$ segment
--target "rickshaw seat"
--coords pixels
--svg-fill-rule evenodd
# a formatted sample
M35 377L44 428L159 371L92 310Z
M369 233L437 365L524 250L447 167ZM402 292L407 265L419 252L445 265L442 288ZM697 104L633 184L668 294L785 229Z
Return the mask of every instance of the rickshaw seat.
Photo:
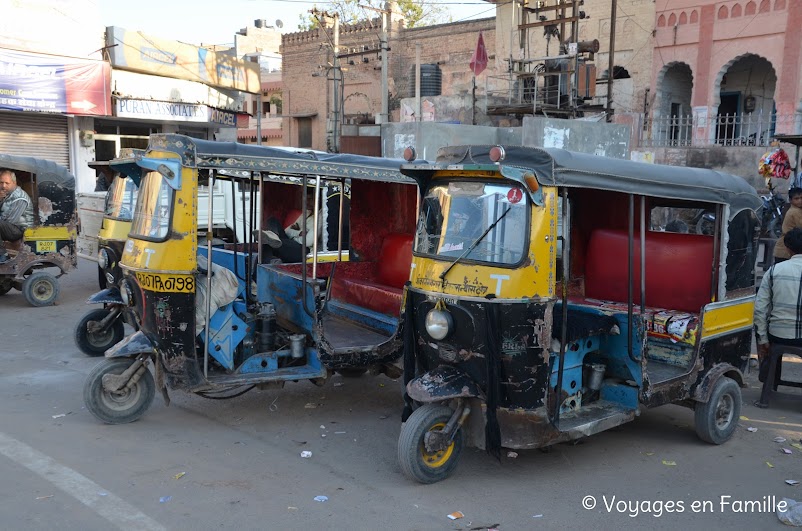
M710 302L712 276L713 240L712 236L659 232L646 232L646 306L687 312L698 314L703 306ZM628 232L624 230L597 229L592 232L588 245L585 262L585 297L618 302L627 301L628 275ZM640 305L640 238L636 235L634 246L634 303Z
M396 316L400 315L400 309L403 293L403 286L409 277L409 272L412 256L412 242L413 238L411 234L391 233L384 237L374 275L372 279L350 278L343 277L336 272L331 284L332 295L331 299L336 300L375 311L383 314Z

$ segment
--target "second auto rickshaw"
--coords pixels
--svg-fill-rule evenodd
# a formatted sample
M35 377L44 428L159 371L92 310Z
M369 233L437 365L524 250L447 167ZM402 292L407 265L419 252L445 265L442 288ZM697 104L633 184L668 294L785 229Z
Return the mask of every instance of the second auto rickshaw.
M123 300L136 317L140 330L107 351L105 360L90 373L83 388L86 408L105 423L133 422L147 410L158 387L167 399L167 387L213 398L230 398L253 388L281 387L288 381L306 380L321 385L334 370L350 375L370 371L399 378L402 340L399 318L404 284L409 278L417 194L414 181L398 173L400 162L369 157L276 149L268 147L204 141L178 135L151 135L148 151L135 161L143 173L131 229L119 264L124 275L118 286ZM240 179L247 194L261 193L263 219L256 220L255 200L250 200L249 226L268 225L281 232L282 220L304 218L303 212L311 213L314 222L304 225L299 242L313 241L295 264L278 260L261 229L256 239L213 249L210 229L203 249L199 247L197 220L199 185L212 187L218 179ZM328 254L329 261L318 260L321 253ZM320 232L308 240L309 230Z
M646 164L551 149L494 146L444 148L435 163L409 163L401 171L419 182L422 198L413 255L412 273L404 308L406 405L397 454L402 471L417 482L433 483L453 473L465 443L499 454L501 448L530 449L581 438L633 420L642 409L675 402L693 409L698 437L716 445L729 440L738 424L744 375L751 348L759 196L743 179L709 170ZM712 235L691 233L687 222L701 209L715 213Z

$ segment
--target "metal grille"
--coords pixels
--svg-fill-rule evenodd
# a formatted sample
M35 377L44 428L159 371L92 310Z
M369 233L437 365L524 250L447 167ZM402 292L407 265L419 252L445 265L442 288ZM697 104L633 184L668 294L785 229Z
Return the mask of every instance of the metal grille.
M54 114L42 114L30 112L0 112L0 153L28 156L47 159L69 168L69 145L67 117Z

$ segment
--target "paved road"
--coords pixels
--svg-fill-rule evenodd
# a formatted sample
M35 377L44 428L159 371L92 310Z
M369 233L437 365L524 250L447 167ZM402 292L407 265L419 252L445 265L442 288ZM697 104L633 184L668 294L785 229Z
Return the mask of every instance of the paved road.
M152 529L466 529L496 526L505 530L573 527L591 529L701 529L782 528L775 514L720 505L722 495L733 501L761 501L768 495L802 500L802 488L785 485L785 479L802 480L802 452L789 443L802 438L802 393L794 392L776 398L770 410L758 410L750 405L758 393L754 375L744 393L744 419L733 440L719 447L702 443L694 435L692 411L672 406L645 412L634 422L573 444L558 445L549 452L527 451L498 462L479 451L467 450L454 477L430 487L411 483L401 475L395 456L401 406L401 383L381 377L334 378L322 389L307 383L290 384L283 390L252 392L231 401L214 401L175 392L169 408L158 399L141 421L119 427L100 424L83 407L82 388L85 377L98 360L81 355L72 342L73 325L88 308L83 301L96 288L93 264L81 261L79 270L64 278L59 305L47 308L29 308L18 291L0 298L0 509L4 529L63 530ZM792 455L783 455L774 437L786 437ZM596 498L594 509L582 508L586 495ZM451 522L445 515L461 510L466 517ZM702 502L706 513L694 513L692 502ZM302 450L313 452L309 460L299 457ZM314 501L315 496L328 496L328 502Z

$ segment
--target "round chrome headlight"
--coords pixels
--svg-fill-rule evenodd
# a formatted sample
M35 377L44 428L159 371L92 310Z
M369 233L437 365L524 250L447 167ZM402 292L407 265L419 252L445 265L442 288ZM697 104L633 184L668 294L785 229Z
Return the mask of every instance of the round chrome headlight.
M428 334L435 340L441 340L447 337L453 330L453 319L449 311L436 309L429 310L425 318L425 327Z
M120 295L123 302L126 306L134 306L134 301L133 292L129 281L124 279L120 283Z
M98 253L97 258L98 264L101 269L106 269L110 264L109 256L106 249L101 249Z

